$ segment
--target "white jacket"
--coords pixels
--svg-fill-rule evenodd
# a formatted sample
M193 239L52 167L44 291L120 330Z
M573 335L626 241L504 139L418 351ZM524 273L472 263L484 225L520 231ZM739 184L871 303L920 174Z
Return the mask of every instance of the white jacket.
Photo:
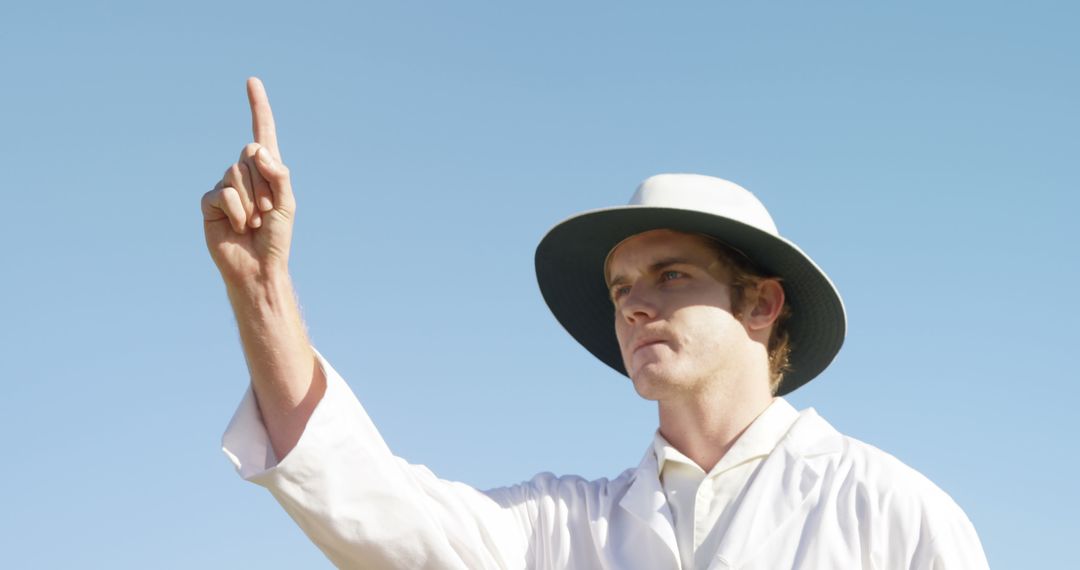
M250 388L225 434L222 446L243 477L268 488L309 537L337 566L349 568L540 568L679 569L678 547L651 445L640 465L611 480L588 481L576 476L558 477L544 473L521 485L480 492L464 484L440 480L423 466L411 465L393 456L348 386L324 360L328 386L296 447L277 465ZM715 569L988 568L976 531L959 507L928 479L878 449L840 434L812 409L804 412L749 481L711 567Z

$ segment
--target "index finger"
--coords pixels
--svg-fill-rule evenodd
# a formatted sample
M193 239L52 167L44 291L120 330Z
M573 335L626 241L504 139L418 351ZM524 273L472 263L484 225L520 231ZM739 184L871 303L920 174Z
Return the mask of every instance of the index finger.
M275 125L273 115L265 89L261 81L255 77L250 77L247 82L247 91L252 117L252 129L255 142L267 148L276 160L281 161L281 157L277 142Z

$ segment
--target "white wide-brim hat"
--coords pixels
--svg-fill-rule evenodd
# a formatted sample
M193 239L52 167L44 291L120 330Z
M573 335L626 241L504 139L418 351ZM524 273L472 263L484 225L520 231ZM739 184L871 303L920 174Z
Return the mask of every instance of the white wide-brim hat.
M626 372L614 328L614 311L605 280L604 263L611 250L628 237L651 230L666 229L707 235L741 252L766 274L780 277L791 312L787 327L791 338L790 367L778 389L779 396L790 392L819 375L835 357L843 342L846 329L845 309L839 293L825 273L793 243L780 236L770 215L760 201L744 188L727 180L694 174L661 174L644 180L626 206L599 209L576 215L554 226L541 241L536 250L535 261L538 282L545 301L563 327L592 354L625 376Z

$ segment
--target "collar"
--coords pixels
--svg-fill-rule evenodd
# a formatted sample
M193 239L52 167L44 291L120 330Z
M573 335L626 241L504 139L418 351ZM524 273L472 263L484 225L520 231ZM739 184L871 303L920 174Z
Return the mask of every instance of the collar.
M811 408L798 413L797 419L763 462L758 472L744 492L745 496L718 548L718 554L711 568L731 568L752 557L766 546L771 536L819 492L824 467L810 458L839 454L844 446L844 437ZM619 502L620 507L649 528L663 541L670 553L670 561L678 566L678 550L671 517L659 478L658 456L651 445L629 479L629 487Z
M782 398L777 397L744 431L720 460L706 476L718 475L748 461L765 457L774 449L799 417L799 412ZM688 465L706 475L698 465L668 442L657 429L654 437L652 450L656 460L658 477L662 474L668 462Z

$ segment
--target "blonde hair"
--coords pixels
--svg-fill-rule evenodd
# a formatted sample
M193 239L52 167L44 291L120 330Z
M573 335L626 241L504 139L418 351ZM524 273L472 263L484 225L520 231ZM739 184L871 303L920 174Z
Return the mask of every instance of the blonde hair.
M732 295L732 311L736 318L742 318L744 311L752 308L757 302L757 288L762 281L771 279L783 283L779 277L769 275L762 271L741 252L709 236L703 236L716 253L728 270ZM792 312L786 297L784 304L773 326L767 345L767 349L770 371L770 392L775 395L783 379L784 374L790 371L790 362L791 342L787 324Z

